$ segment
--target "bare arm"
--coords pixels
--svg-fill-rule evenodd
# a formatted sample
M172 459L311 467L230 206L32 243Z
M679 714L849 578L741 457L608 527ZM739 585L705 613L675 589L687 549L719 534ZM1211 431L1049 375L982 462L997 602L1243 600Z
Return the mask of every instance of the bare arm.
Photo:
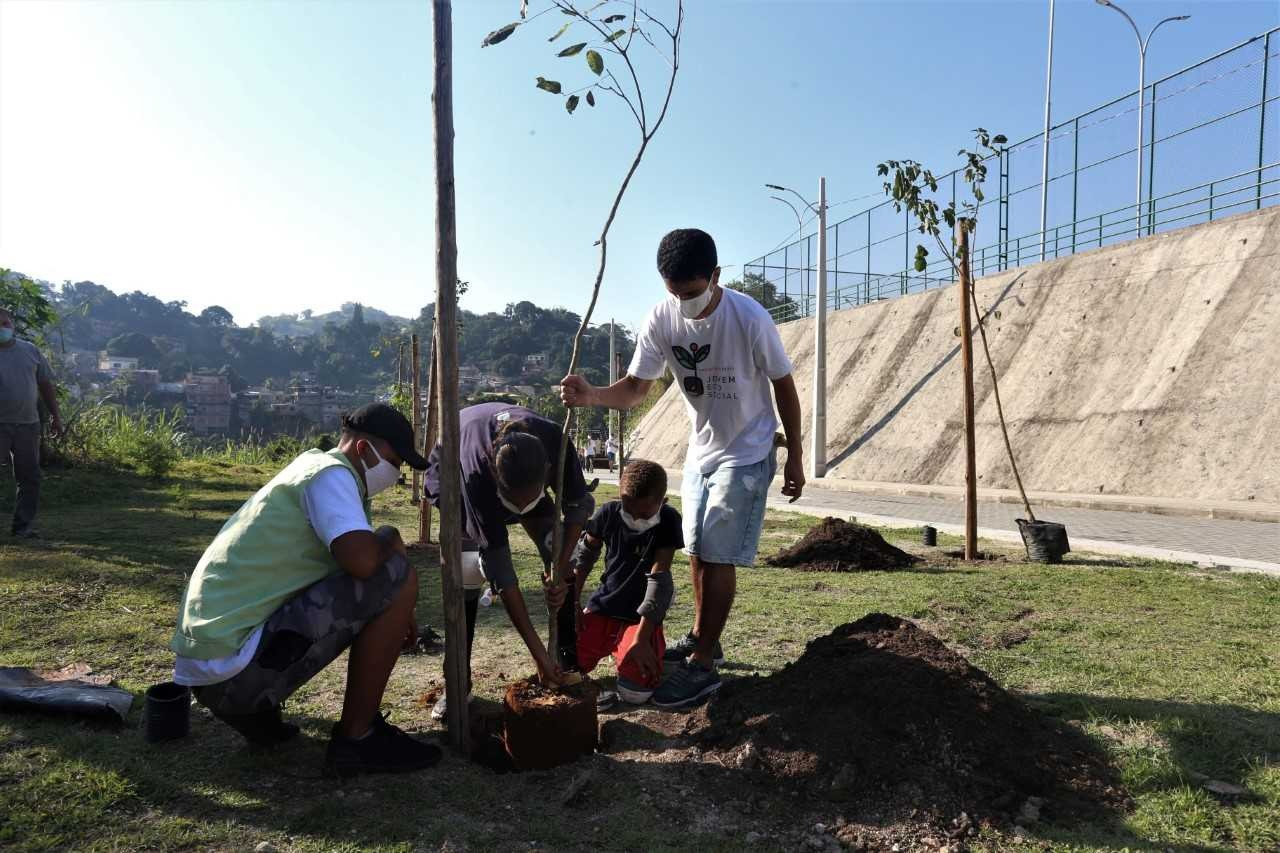
M790 497L793 502L801 496L805 483L803 464L803 439L801 429L801 408L793 377L789 374L773 382L775 402L786 437L787 445L787 458L784 470L783 494Z
M499 594L510 620L525 643L538 668L540 676L544 683L558 683L560 679L558 669L550 657L544 644L531 622L523 595L516 584L503 589Z
M383 526L375 532L363 531L351 531L338 537L331 543L330 550L340 567L350 575L363 579L370 577L389 559L395 554L407 557L407 551L398 531L393 526Z
M593 386L580 376L574 375L565 377L561 383L561 399L566 406L573 407L593 406L621 410L627 410L637 405L644 400L652 384L652 380L643 380L629 374L606 388Z
M61 433L62 427L56 388L53 381L47 380L39 380L37 384L40 396L51 415L53 432L57 434Z

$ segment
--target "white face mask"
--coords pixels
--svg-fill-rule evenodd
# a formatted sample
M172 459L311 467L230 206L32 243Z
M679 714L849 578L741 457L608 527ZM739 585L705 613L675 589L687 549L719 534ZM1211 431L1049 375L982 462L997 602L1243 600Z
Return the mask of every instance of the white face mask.
M498 494L499 500L506 509L517 516L523 516L533 511L542 500L543 494L539 495L523 508L519 507L509 500L499 491Z
M696 319L709 305L714 295L715 285L709 283L705 289L700 295L686 299L676 297L681 315L687 319Z
M620 514L625 525L634 532L641 533L648 531L657 525L660 519L660 512L648 518L638 519L633 516L626 510L622 509Z
M381 457L376 448L370 443L368 447L379 461L371 468L366 466L365 473L365 480L367 496L371 498L396 483L400 477L400 470Z

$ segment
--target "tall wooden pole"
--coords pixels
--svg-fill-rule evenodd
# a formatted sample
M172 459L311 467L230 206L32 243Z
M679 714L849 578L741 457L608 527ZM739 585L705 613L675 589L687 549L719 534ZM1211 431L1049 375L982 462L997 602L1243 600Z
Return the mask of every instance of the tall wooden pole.
M971 272L969 258L969 235L965 220L959 220L956 226L957 237L958 283L963 384L963 396L965 439L965 540L964 551L966 560L975 560L977 555L977 504L975 430L972 336L969 295L971 284Z
M436 184L436 293L435 348L438 354L438 389L441 437L440 490L442 589L446 630L445 671L448 729L451 742L465 755L470 747L467 693L467 647L461 569L462 506L459 440L456 300L457 296L457 253L456 238L452 80L451 0L433 0L434 66L433 112Z
M420 371L420 358L419 337L415 332L411 337L412 370L411 375L412 421L414 440L414 449L422 453L423 436L421 402ZM415 469L412 475L412 502L416 504L421 500L421 473Z
M438 389L439 385L438 376L437 351L434 334L432 338L430 364L428 372L426 431L423 453L429 455L436 446L438 435ZM418 543L423 544L431 543L431 528L432 506L431 502L424 493L423 498L419 505L419 526Z

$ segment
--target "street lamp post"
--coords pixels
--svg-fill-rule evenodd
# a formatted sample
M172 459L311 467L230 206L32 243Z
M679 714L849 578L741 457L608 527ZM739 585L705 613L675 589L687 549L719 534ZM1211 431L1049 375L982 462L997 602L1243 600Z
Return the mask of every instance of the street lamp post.
M793 194L810 210L818 215L818 276L816 297L813 408L813 420L811 433L810 478L815 479L824 477L826 472L826 334L827 232L826 219L827 209L825 176L819 180L819 199L816 205L809 202L796 191L778 185L766 184L766 188ZM800 213L788 201L777 196L771 196L791 206L801 221Z
M1111 0L1096 0L1097 4L1113 9L1125 18L1134 31L1139 50L1138 125L1137 148L1137 184L1135 208L1135 220L1137 237L1142 235L1142 206L1143 194L1142 187L1144 167L1143 154L1145 127L1144 123L1145 115L1145 57L1147 48L1156 31L1164 24L1173 21L1184 21L1190 19L1190 15L1168 17L1158 22L1144 38L1131 16Z

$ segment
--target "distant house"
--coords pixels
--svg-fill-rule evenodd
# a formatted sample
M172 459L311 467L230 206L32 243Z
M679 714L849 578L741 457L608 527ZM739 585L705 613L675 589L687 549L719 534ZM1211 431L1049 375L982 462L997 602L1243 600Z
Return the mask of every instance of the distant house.
M197 434L206 435L217 433L225 433L230 429L232 410L232 393L227 377L214 374L188 374L185 385L186 417L188 427Z
M114 377L119 376L121 372L138 370L139 358L127 356L113 356L104 351L99 354L98 371Z
M524 371L539 371L545 369L547 365L548 357L546 353L532 353L525 356L524 363Z

